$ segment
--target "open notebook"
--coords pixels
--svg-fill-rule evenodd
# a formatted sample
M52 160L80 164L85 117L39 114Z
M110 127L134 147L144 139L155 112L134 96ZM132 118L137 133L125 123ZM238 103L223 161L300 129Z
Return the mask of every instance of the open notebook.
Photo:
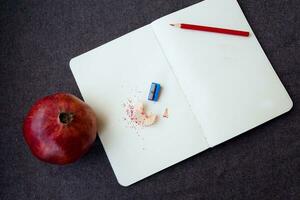
M118 181L122 186L127 186L198 153L232 138L290 110L292 106L292 101L273 69L245 18L236 0L206 0L199 3L161 18L152 23L108 43L72 59L69 64L84 99L95 111L99 119L105 117L104 126L99 127L99 136ZM167 107L169 111L169 119L160 117L156 124L146 128L132 127L124 118L125 113L124 104L129 101L144 101L150 111L159 114ZM181 22L244 30L250 32L250 37L242 37L212 33L177 29L168 24ZM151 82L159 82L163 88L158 102L146 101Z

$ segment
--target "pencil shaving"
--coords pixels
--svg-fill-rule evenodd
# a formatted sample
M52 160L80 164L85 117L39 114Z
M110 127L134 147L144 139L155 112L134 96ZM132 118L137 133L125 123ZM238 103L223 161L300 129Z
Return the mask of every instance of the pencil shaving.
M139 122L137 123L143 126L149 126L153 125L156 121L157 119L157 115L152 114L148 114L145 112L144 105L141 103L140 103L136 105L135 114L135 119Z
M166 108L163 114L163 116L164 118L168 118L169 117L168 108Z

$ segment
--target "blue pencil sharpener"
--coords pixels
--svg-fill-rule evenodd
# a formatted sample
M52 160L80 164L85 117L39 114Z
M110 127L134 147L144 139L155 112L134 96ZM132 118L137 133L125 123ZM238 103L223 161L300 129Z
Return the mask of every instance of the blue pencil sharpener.
M148 100L154 101L158 101L160 91L161 87L160 84L156 83L153 82L151 85L148 97Z

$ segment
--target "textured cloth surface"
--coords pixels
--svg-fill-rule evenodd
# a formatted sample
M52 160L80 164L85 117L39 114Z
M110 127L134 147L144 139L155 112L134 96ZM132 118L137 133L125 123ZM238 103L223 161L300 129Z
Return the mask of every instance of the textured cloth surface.
M300 0L273 1L269 0L239 0L240 5L272 64L294 102L294 108L288 113L223 144L195 156L152 176L129 187L123 187L118 184L99 139L95 143L90 152L76 163L65 166L58 166L42 163L31 155L22 135L22 121L29 108L38 98L60 91L66 91L81 97L77 86L68 65L71 58L145 25L162 16L200 1L197 0L71 0L35 1L7 0L0 3L0 80L1 86L0 103L0 200L11 199L62 199L66 200L101 199L207 199L296 199L300 199L300 37Z

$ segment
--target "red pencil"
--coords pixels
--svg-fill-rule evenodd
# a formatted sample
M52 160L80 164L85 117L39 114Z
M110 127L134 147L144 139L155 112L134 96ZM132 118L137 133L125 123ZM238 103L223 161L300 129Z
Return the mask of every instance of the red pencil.
M195 30L199 31L203 31L219 33L226 34L242 36L248 37L249 36L249 32L245 31L237 30L228 29L213 27L197 25L187 24L182 23L178 24L169 24L172 26L177 27L183 29Z

